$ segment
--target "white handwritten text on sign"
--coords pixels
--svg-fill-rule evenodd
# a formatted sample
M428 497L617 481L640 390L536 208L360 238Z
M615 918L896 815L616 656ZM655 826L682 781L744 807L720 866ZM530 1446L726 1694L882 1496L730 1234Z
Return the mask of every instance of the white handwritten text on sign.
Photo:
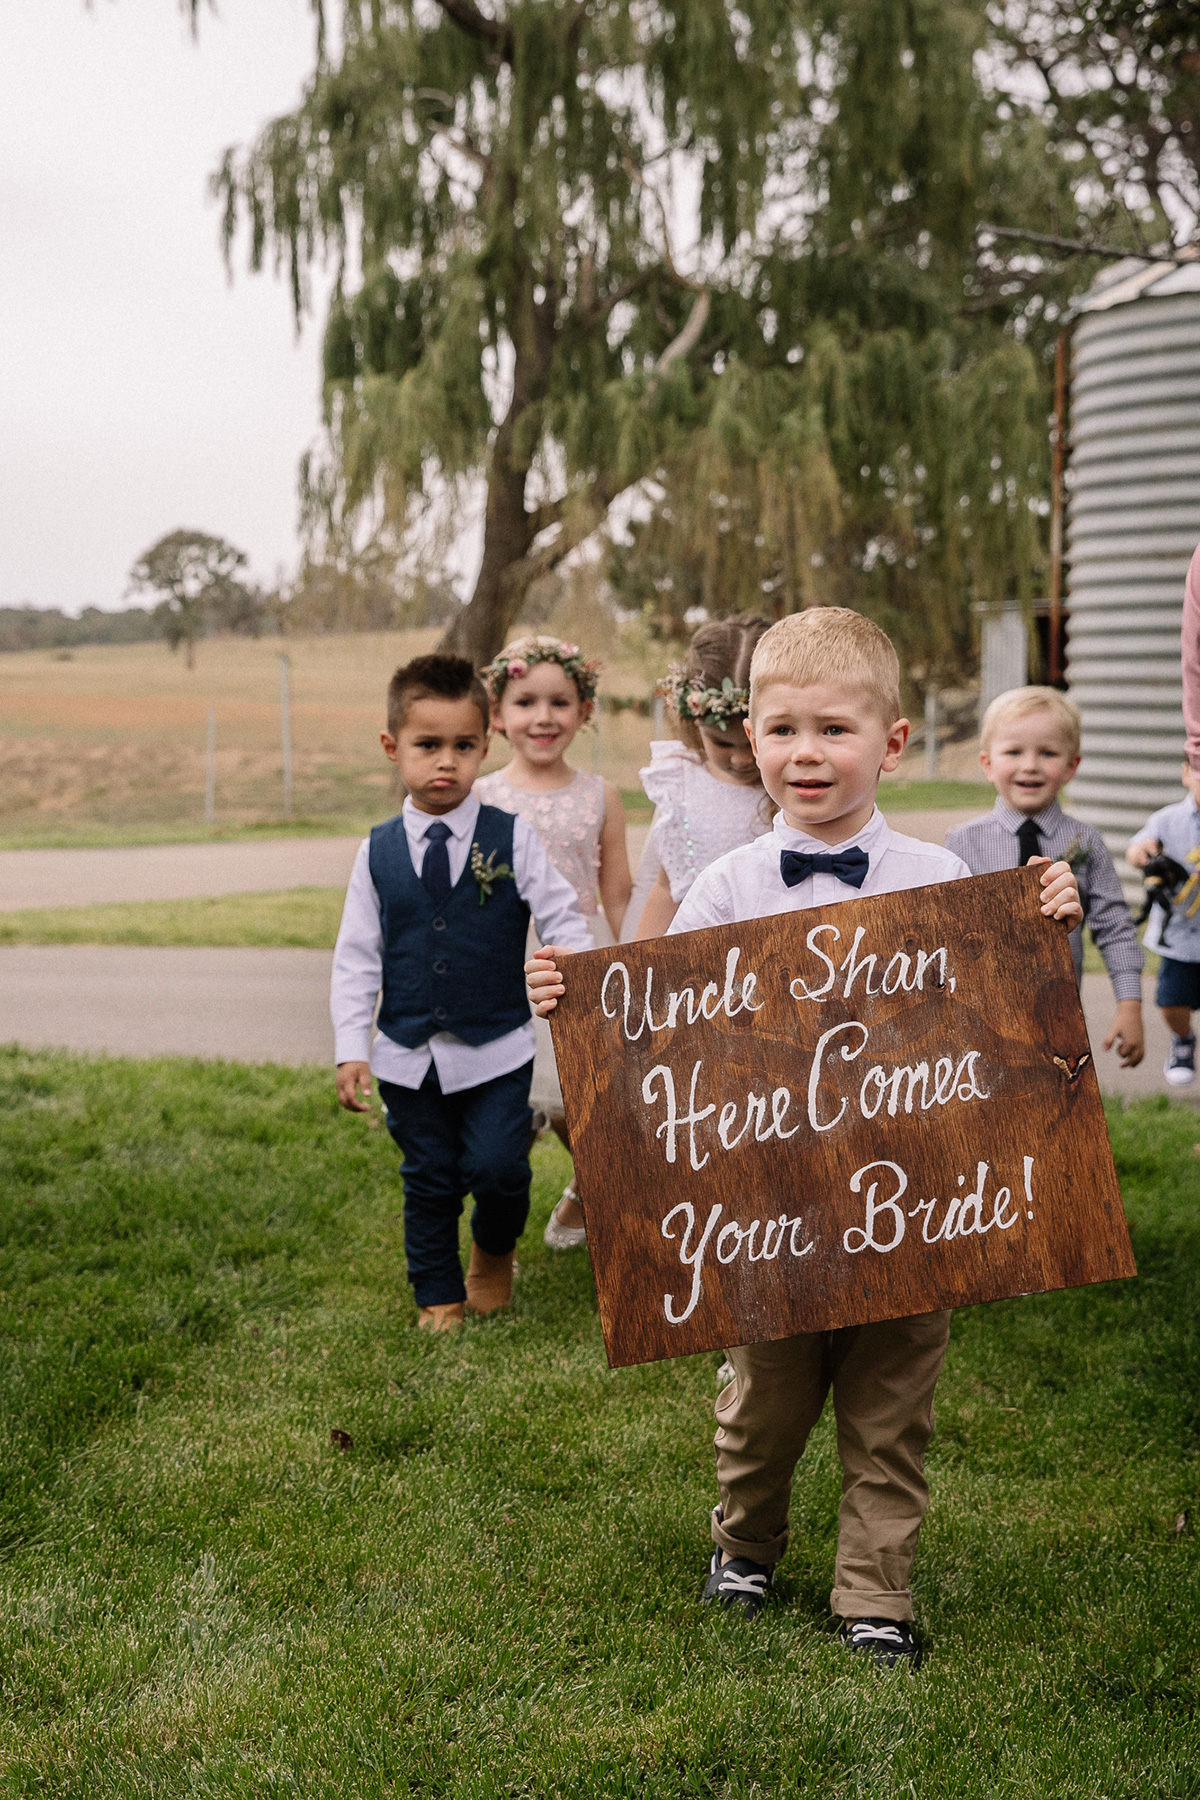
M1131 1273L1133 1269L1064 931L1041 918L1030 872L1014 873L604 951L571 960L567 996L553 1027L610 1357L616 1364Z

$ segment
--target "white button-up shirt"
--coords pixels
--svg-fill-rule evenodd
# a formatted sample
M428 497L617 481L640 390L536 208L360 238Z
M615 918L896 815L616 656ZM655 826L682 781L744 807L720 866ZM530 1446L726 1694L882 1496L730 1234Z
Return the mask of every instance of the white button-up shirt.
M970 871L960 858L937 846L894 832L877 808L860 833L832 846L788 825L782 813L776 815L772 830L717 860L702 872L681 904L669 928L670 934L821 906L969 877ZM857 846L869 856L869 869L860 890L825 872L815 872L790 889L782 878L780 858L785 849L817 855L835 854Z
M535 1035L532 1021L489 1043L472 1047L448 1032L435 1033L426 1043L410 1050L381 1033L371 1037L382 981L383 941L379 897L370 875L368 838L359 848L350 878L334 955L331 992L336 1062L368 1061L376 1078L407 1088L419 1088L433 1062L443 1094L465 1090L519 1068L534 1057ZM536 832L521 817L514 817L513 876L519 896L528 904L540 940L580 951L594 947L572 886L551 864ZM418 810L409 797L403 802L402 817L412 864L419 879L427 850L426 831L438 819L450 829L447 847L452 885L456 885L466 869L480 808L480 801L473 794L450 813L435 816Z

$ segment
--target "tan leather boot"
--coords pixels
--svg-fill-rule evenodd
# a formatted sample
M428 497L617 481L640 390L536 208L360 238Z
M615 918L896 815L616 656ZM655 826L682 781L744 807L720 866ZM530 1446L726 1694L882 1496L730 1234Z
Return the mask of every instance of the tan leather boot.
M460 1302L454 1303L438 1304L421 1308L418 1320L418 1329L439 1333L455 1331L461 1327L464 1321L464 1305Z
M480 1314L488 1314L508 1306L512 1297L514 1252L497 1256L485 1252L473 1240L466 1277L467 1309Z

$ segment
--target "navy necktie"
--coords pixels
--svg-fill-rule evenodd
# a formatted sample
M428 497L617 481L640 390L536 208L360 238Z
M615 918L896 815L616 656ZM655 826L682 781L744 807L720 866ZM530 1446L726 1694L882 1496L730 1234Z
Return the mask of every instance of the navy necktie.
M1017 835L1019 850L1018 866L1024 867L1032 856L1040 854L1041 831L1033 817L1026 817L1019 827Z
M449 896L452 890L447 842L452 834L449 827L443 822L435 821L424 833L426 847L421 874L422 883L434 904L439 904Z
M816 872L833 874L838 880L860 890L869 870L869 857L861 848L853 847L843 852L811 854L792 850L782 850L780 858L781 875L789 889Z

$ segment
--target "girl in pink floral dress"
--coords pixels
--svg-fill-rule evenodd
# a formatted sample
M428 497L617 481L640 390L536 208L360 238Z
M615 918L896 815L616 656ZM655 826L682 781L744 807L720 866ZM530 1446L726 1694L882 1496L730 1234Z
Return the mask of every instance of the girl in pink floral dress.
M584 659L578 647L548 635L520 639L507 646L481 674L492 700L492 728L507 737L514 753L506 768L479 778L475 789L482 801L524 818L538 833L552 863L572 883L597 946L618 940L632 889L626 846L624 808L615 785L567 764L564 755L594 709L598 664ZM530 1104L545 1113L562 1141L567 1144L561 1097L548 1029L541 1019ZM546 1227L545 1242L556 1250L576 1247L586 1241L582 1213L573 1181L565 1190Z

